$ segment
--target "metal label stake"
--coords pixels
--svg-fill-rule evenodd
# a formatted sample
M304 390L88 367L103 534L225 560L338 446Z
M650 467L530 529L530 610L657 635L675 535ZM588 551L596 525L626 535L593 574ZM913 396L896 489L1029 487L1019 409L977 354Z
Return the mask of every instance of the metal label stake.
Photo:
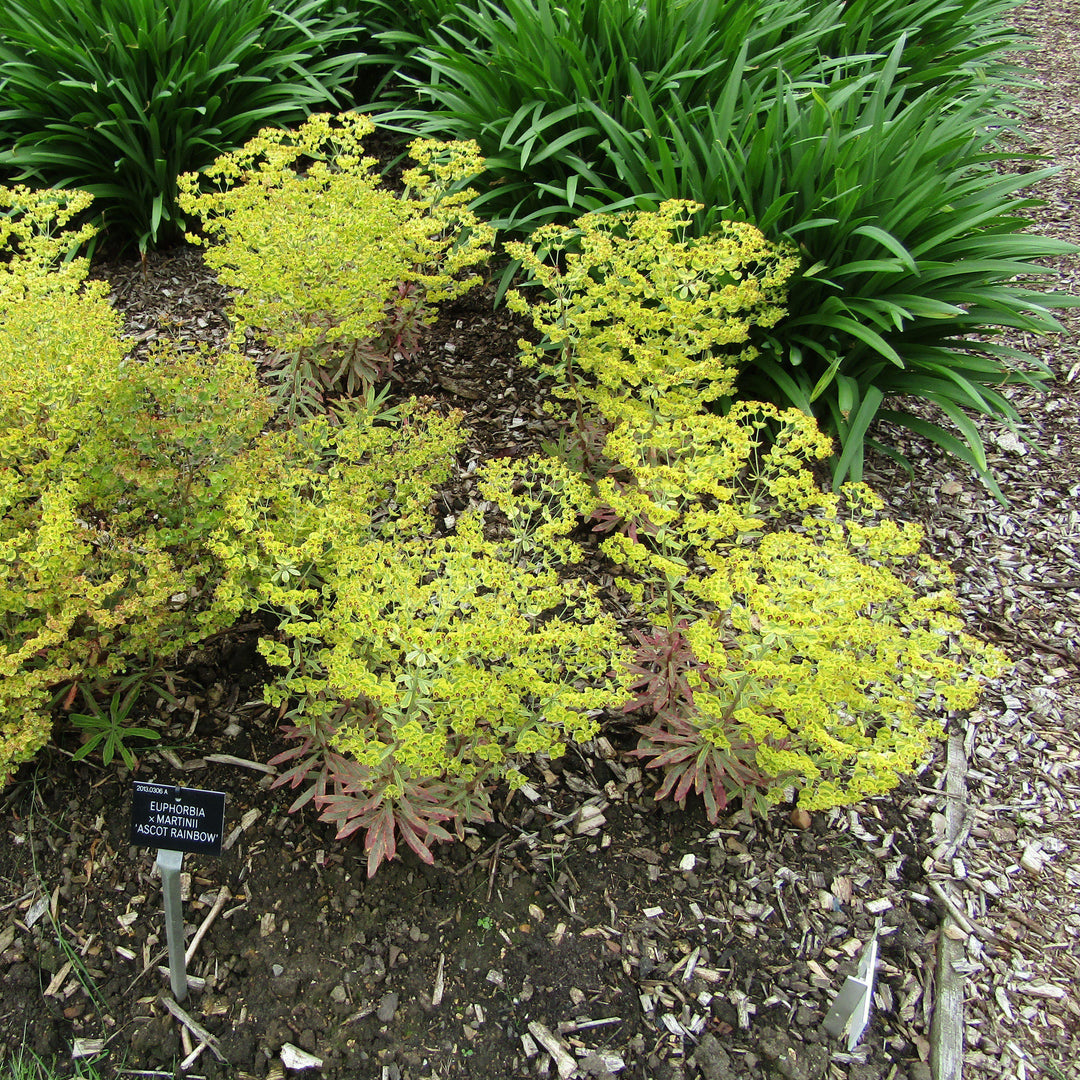
M156 862L162 881L167 942L169 958L170 984L175 999L179 1002L186 999L188 992L185 952L185 939L181 900L181 886L180 877L184 852L158 848Z
M864 949L856 976L848 977L833 1003L823 1023L825 1030L833 1036L840 1037L846 1032L848 1037L847 1044L848 1053L854 1049L867 1026L874 988L878 951L878 935L881 924L879 920L870 941Z
M184 852L190 851L213 855L220 855L224 828L225 793L135 781L133 790L130 841L135 846L157 846L156 862L162 881L171 988L176 1001L183 1001L188 995L185 951L186 947L180 892L180 878Z

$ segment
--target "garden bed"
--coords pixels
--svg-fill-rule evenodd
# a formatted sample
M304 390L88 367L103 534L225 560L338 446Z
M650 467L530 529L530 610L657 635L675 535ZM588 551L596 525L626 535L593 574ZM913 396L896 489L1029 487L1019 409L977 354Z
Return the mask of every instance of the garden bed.
M953 1016L969 1069L976 1075L1075 1075L1079 920L1074 864L1080 759L1077 650L1080 405L1075 318L1066 312L1068 338L1019 344L1042 355L1056 372L1048 394L1013 394L1037 453L1002 427L984 425L993 469L1012 505L1004 509L958 464L899 432L894 435L915 465L915 479L872 459L868 476L897 518L923 523L931 551L954 567L966 626L1004 647L1017 665L993 685L982 708L952 734L967 774L964 815L950 814L943 757L896 791L846 810L807 814L777 808L766 822L731 812L711 825L698 805L655 804L629 722L611 717L601 737L552 765L534 760L523 790L497 793L495 822L471 831L465 844L437 846L434 867L407 853L368 880L361 844L337 841L310 807L290 816L291 792L272 788L271 758L282 750L276 710L263 705L255 626L234 628L187 656L174 681L177 704L157 703L162 741L141 756L137 779L168 778L227 793L226 850L219 858L189 856L188 926L208 925L188 972L203 982L184 1007L217 1041L204 1050L165 1007L164 930L152 852L128 847L129 772L73 758L78 732L67 730L5 789L0 875L10 896L0 915L0 1045L94 1063L103 1076L125 1069L168 1076L184 1060L191 1075L281 1076L299 1050L322 1060L309 1076L401 1078L578 1074L641 1078L777 1076L899 1080L947 1075L932 1018L946 981L967 1007ZM399 368L395 391L463 410L470 433L444 501L452 519L472 498L470 462L523 457L552 433L539 380L515 364L523 323L492 306L490 289L448 304L417 358ZM224 341L224 294L192 248L102 268L135 343ZM1018 13L1041 46L1029 59L1040 82L1029 129L1065 170L1040 185L1039 231L1075 241L1078 178L1071 70L1076 5L1035 2ZM877 926L881 959L870 1027L853 1050L821 1032L822 1017ZM1060 261L1066 282L1076 282L1077 259ZM939 970L941 942L951 941L955 955Z

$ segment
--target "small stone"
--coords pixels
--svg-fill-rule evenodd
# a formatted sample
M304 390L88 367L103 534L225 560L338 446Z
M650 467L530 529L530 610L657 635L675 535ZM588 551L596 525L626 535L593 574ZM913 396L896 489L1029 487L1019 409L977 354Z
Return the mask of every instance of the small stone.
M679 866L680 871L685 873L694 871L697 861L697 857L693 854L685 854L680 861Z
M812 819L810 813L802 808L795 808L790 815L790 821L793 826L801 830L806 830L810 828L812 823Z
M388 1023L393 1019L397 1009L399 1001L399 995L395 992L390 992L383 996L377 1010L377 1017L380 1022L384 1023Z
M338 1004L344 1003L347 999L347 993L343 985L335 985L329 994L330 1000Z
M615 1055L603 1055L599 1053L593 1052L579 1059L577 1063L578 1070L586 1076L590 1076L598 1080L613 1080L615 1071L610 1066L610 1062L618 1061L618 1068L625 1067L622 1059Z
M271 980L270 985L271 993L280 1000L288 1002L296 1000L299 988L299 980L294 977L278 977Z

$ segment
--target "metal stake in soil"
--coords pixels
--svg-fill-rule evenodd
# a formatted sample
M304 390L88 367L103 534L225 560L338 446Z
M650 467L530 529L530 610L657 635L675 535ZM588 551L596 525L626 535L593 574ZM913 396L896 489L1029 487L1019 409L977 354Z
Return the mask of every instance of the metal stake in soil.
M171 988L176 1001L184 1001L188 994L185 952L185 940L180 891L180 876L184 852L158 848L156 862L162 881Z

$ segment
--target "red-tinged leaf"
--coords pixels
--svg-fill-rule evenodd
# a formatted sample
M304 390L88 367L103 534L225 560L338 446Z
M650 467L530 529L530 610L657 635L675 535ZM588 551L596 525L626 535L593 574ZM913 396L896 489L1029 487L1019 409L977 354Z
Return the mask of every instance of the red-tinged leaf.
M665 745L689 745L692 740L687 736L681 733L677 733L664 730L657 730L648 736L647 743ZM632 752L638 756L646 756L656 752L655 745L647 745Z
M434 828L434 822L448 820L453 817L453 813L433 805L430 809L424 811L423 815L414 808L409 798L401 798L396 805L396 810L399 817L408 820L418 831L423 832ZM433 803L440 797L418 789L410 794L414 797L419 796Z
M427 845L423 842L407 821L398 818L398 827L407 844L418 856L424 862L429 865L433 865L434 857Z
M718 812L727 809L728 799L728 791L726 785L719 780L719 777L717 781L713 786L713 800ZM749 787L755 785L745 785Z
M299 763L277 777L270 786L272 790L287 784L294 788L304 781L316 763L312 758Z
M267 765L277 765L293 759L302 755L310 748L310 740L307 743L289 748L269 759Z
M294 813L308 803L316 794L318 784L313 784L298 796L289 807L289 813Z
M673 737L672 733L665 728L657 726L648 726L640 725L635 728L643 737L639 744L639 748L632 753L639 754L644 752L642 744L647 743L663 741L671 741Z
M316 805L321 808L330 807L328 812L335 816L353 816L357 814L366 814L377 810L383 802L381 795L372 795L365 799L361 799L351 794L336 793L316 795Z
M663 800L675 785L684 770L682 769L672 769L665 774L661 783L660 787L654 796L654 801L659 801Z
M450 832L434 822L428 826L428 832L430 837L440 842L452 842L454 838Z
M365 843L365 847L368 853L367 866L367 877L372 877L383 860L391 861L397 852L394 837L395 826L392 809L388 804L384 804L374 823L368 830Z
M700 741L700 733L691 723L686 720L675 717L665 717L663 723L637 726L636 730L646 738L653 741L676 742L695 742Z
M713 760L713 747L707 743L700 751L696 765L696 777L695 790L699 795L703 794L710 781L710 764Z
M712 824L716 823L719 811L723 804L722 802L718 809L718 801L714 792L714 785L707 785L703 794L703 799L706 811L707 819Z
M342 792L353 795L362 792L366 792L371 786L371 773L367 768L354 760L346 758L336 753L327 753L326 759L327 768Z
M696 770L688 766L683 773L673 795L674 800L679 803L683 802L691 788L695 786L698 775Z
M352 835L364 826L365 822L363 817L359 817L345 822L338 827L336 834L336 839L345 839Z
M660 754L652 761L648 762L646 768L666 768L673 765L678 765L688 761L695 756L697 748L691 745L683 745Z

